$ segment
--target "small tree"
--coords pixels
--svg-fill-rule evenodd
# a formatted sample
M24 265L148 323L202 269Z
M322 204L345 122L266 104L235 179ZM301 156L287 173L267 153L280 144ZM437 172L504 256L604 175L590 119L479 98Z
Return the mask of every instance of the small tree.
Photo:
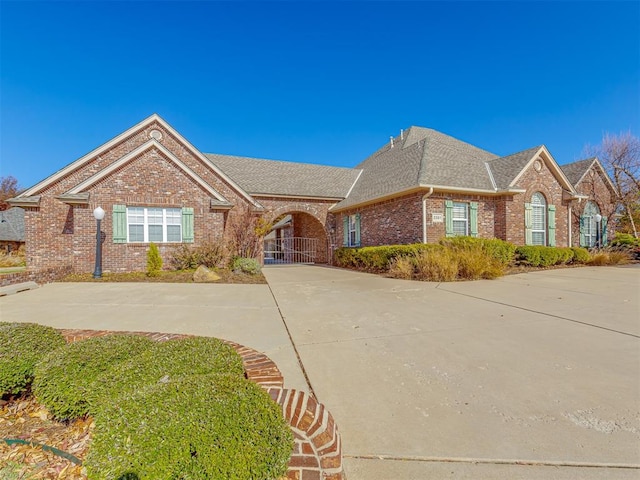
M262 251L262 242L265 235L270 231L273 224L264 217L253 214L248 207L231 218L229 226L228 249L232 257L253 258L258 258Z
M0 177L0 211L6 210L11 207L6 201L7 199L12 198L19 194L21 188L18 183L17 179L12 176L7 176L5 177Z
M147 276L152 277L158 276L161 270L163 265L163 261L158 248L155 243L150 243L148 252L147 253Z
M624 213L620 223L621 230L626 230L638 239L638 231L637 226L640 219L640 139L628 132L617 135L605 134L601 144L596 147L588 147L586 151L598 157L604 167L608 172L618 193L618 201Z

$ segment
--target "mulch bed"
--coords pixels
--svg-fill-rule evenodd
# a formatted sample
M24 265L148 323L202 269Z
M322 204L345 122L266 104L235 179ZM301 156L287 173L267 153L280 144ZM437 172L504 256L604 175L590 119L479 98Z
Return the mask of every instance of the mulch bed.
M94 282L98 283L111 282L176 283L196 283L192 280L194 271L185 270L187 271L162 271L158 276L150 277L144 272L110 273L103 273L102 279L94 279L92 273L76 273L68 275L60 280L60 282ZM219 281L209 283L236 284L267 284L266 280L262 273L251 275L243 273L236 273L226 269L214 270L221 278Z
M53 447L83 460L86 454L94 423L90 417L67 423L52 420L49 412L29 395L5 400L0 408L0 439L23 439L36 443L31 445L14 444L10 445L0 440L0 477L7 480L46 479L73 480L86 479L82 466L74 463L68 459L58 455L41 446Z

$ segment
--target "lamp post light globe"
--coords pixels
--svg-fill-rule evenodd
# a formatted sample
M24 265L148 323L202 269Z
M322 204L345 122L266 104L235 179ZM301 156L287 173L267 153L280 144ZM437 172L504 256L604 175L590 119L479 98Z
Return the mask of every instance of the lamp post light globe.
M93 214L95 219L99 221L100 221L104 218L105 214L105 211L100 207L98 207L94 209Z
M94 268L93 278L102 278L102 246L101 221L105 215L105 211L100 207L94 208L93 215L97 222L96 241L95 270Z

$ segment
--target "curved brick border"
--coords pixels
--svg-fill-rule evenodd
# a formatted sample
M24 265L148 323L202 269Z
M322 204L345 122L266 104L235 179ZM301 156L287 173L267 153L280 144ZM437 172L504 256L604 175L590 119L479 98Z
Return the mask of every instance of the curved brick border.
M291 480L344 480L342 465L341 440L333 418L326 408L305 392L283 388L284 379L276 364L266 355L248 347L233 342L222 340L234 348L242 358L247 378L260 385L282 409L283 414L290 426L295 438L295 445L288 467L287 478ZM88 338L103 336L116 333L141 335L156 341L164 341L193 336L184 334L171 334L152 332L126 332L68 329L59 330L69 343Z

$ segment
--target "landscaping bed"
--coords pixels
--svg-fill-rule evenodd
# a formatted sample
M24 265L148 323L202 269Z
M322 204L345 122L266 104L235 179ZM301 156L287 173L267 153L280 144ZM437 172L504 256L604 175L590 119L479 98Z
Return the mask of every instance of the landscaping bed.
M242 347L243 357L233 345L211 338L174 336L161 343L151 341L148 335L96 335L59 347L39 348L37 360L12 361L10 351L20 360L20 350L33 349L33 338L51 333L51 329L36 324L0 324L0 381L3 396L0 415L0 454L4 460L0 474L2 479L45 478L132 478L149 479L176 478L175 474L185 474L189 478L279 478L285 474L293 443L293 436L280 408L260 386L246 378L256 374L255 366L264 363L254 357L254 372L245 372L242 359L255 356ZM19 335L27 329L32 335ZM24 378L33 380L25 386ZM74 331L70 338L78 338Z
M163 271L154 276L150 276L145 272L107 273L103 273L102 278L94 279L92 273L75 273L67 275L60 280L62 282L128 282L176 283L195 283L193 278L195 270L178 270L176 271ZM209 283L239 284L266 284L266 279L262 273L251 274L243 273L237 273L228 269L218 269L213 270L221 279Z

